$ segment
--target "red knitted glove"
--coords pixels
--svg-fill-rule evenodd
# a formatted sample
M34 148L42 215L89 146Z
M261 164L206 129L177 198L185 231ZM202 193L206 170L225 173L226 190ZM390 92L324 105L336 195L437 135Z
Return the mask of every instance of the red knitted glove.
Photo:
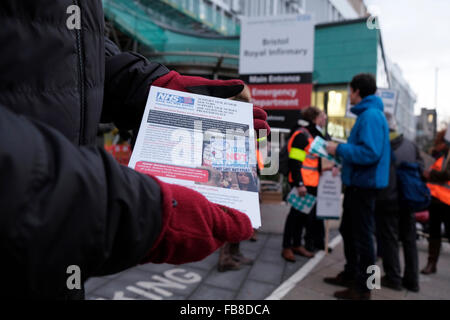
M235 97L243 91L244 87L244 82L238 79L232 80L212 80L200 77L188 76L183 76L174 71L170 71L169 73L155 80L152 85L169 89L186 92L222 98L228 98ZM270 132L270 128L267 122L267 113L262 109L255 106L253 110L254 122L254 127L259 138L259 129L267 129L267 136Z
M267 122L267 113L261 108L257 107L253 107L254 127L256 131L258 139L259 137L260 139L259 130L267 130L267 137L270 133L270 127Z
M229 98L237 95L244 89L244 83L240 80L212 80L200 77L188 76L183 76L173 70L152 82L152 85L169 89L216 97L223 98Z
M153 177L159 183L163 200L163 225L162 230L157 240L143 262L179 264L202 260L220 247L226 242L238 242L251 238L253 230L250 220L245 214L235 210L209 202L204 196L197 192L185 187L164 183Z

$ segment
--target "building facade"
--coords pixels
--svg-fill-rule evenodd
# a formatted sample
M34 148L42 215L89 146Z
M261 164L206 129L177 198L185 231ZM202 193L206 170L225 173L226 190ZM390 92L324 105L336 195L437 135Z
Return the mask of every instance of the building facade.
M435 109L430 109L422 108L420 115L416 117L417 121L417 130L416 141L418 145L423 151L427 152L432 145L432 144L437 132L437 114Z
M362 0L280 0L230 0L229 2L234 3L235 13L241 16L247 16L251 17L260 16L272 16L284 14L305 13L313 13L316 24L342 21L349 19L355 19L367 15L367 9Z
M358 19L316 25L315 36L315 51L313 79L314 83L314 90L312 96L312 104L325 111L328 116L328 133L335 138L345 140L347 139L356 119L349 111L349 84L355 75L361 73L368 73L376 75L378 87L390 88L389 73L382 44L380 30L367 28L365 17Z
M314 16L315 24L313 88L311 103L326 111L329 117L328 131L336 138L347 139L355 119L348 115L348 85L354 75L364 72L376 75L378 87L399 90L399 106L396 115L401 130L408 138L413 138L415 125L412 113L415 97L399 70L387 64L380 30L367 28L367 9L362 0L135 0L103 0L106 17L112 31L109 36L124 49L137 51L154 61L158 61L181 73L216 78L238 78L240 22L242 17L269 16L310 13Z
M414 109L417 98L416 96L403 76L400 67L396 64L389 63L389 68L391 84L391 88L397 92L397 103L395 111L395 117L399 132L409 139L413 141L416 139L416 118L414 114Z

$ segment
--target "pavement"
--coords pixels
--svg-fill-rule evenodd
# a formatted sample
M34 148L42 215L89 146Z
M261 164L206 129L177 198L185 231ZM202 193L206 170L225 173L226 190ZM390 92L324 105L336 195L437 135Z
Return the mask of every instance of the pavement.
M333 296L334 292L345 288L330 285L323 282L323 278L337 275L344 267L345 262L342 241L340 241L331 254L325 256L309 274L282 298L282 300L334 300ZM444 242L437 268L437 273L432 275L419 275L419 281L420 291L416 293L407 290L397 291L387 288L373 289L371 297L374 300L450 300L450 244ZM418 241L419 263L420 270L426 265L427 259L427 240L422 239ZM382 271L381 261L376 262ZM401 263L403 267L403 259Z
M86 299L93 300L262 300L320 300L333 299L333 293L341 288L325 284L322 279L326 276L333 276L342 270L344 263L341 239L338 232L339 221L330 221L330 245L335 249L329 255L320 250L313 259L296 256L297 262L293 263L287 262L281 257L282 234L285 220L290 208L284 202L276 204L261 204L261 211L263 228L259 229L257 242L245 241L241 243L241 250L244 255L255 260L254 264L236 271L218 272L217 267L219 252L215 252L202 261L181 265L159 264L148 264L137 266L113 275L88 279L85 285ZM438 273L431 276L421 276L420 281L421 290L418 294L406 291L399 292L388 289L374 290L372 299L450 299L450 245L445 243L438 267ZM422 268L426 262L427 254L426 240L420 240L419 245L419 263Z

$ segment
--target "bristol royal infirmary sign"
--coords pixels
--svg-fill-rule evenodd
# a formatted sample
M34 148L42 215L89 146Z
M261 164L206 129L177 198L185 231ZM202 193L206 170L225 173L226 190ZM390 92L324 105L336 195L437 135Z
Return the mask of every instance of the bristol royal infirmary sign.
M314 22L311 15L283 15L281 16L269 17L243 18L241 30L240 55L240 65L239 69L241 77L250 87L254 104L268 110L286 110L299 109L309 106L311 102L313 64L314 58Z

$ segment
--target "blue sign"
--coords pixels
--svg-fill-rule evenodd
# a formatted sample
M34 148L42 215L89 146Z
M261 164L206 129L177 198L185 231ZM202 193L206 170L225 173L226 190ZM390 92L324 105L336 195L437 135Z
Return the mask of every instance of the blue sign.
M160 92L157 92L156 101L161 103L173 105L178 106L192 106L193 108L195 101L196 100L190 97L185 97L177 95Z

